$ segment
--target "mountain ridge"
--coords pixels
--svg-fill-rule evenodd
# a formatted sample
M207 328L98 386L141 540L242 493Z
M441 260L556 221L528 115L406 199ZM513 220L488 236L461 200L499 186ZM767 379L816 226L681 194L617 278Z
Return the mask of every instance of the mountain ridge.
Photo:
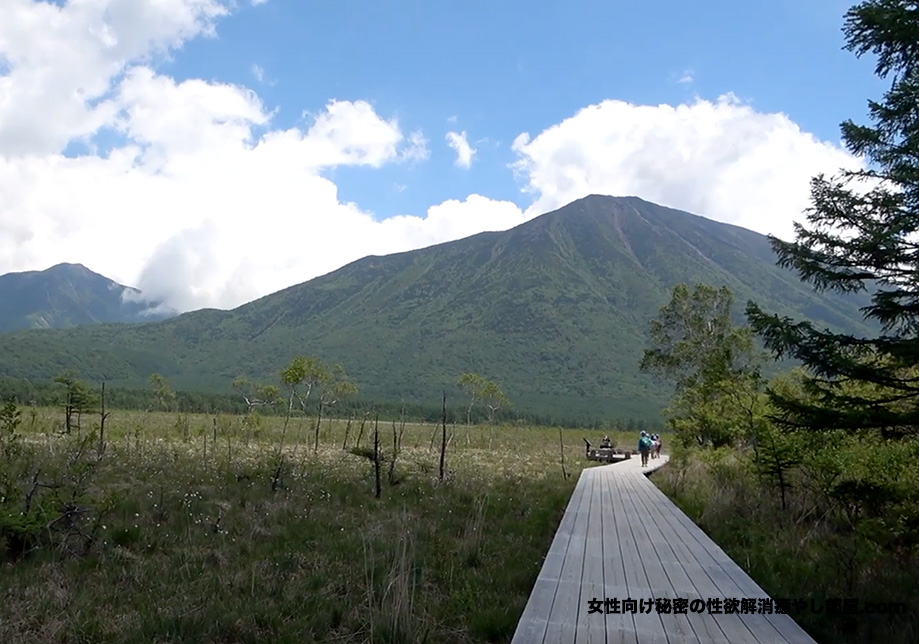
M199 310L149 324L101 325L58 331L33 331L0 335L0 367L20 377L47 378L57 369L74 368L88 378L139 387L154 370L169 377L176 387L226 391L235 376L269 380L297 353L341 363L369 399L400 399L421 402L434 400L465 371L477 372L500 383L519 409L595 418L655 414L666 401L668 388L637 371L649 321L668 300L673 284L701 282L730 286L736 297L735 318L741 323L744 301L753 298L774 312L811 319L825 326L859 332L867 329L857 310L860 298L814 293L788 270L777 267L768 239L758 233L632 197L589 196L505 231L480 233L463 239L396 254L364 257L329 273L228 310Z

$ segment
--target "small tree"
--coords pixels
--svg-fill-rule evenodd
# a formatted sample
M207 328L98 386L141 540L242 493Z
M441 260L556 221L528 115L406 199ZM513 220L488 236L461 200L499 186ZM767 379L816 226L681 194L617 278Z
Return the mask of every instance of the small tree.
M318 452L319 434L323 411L327 408L333 406L343 399L357 394L358 390L357 386L348 379L341 365L337 365L331 370L320 363L317 372L320 389L320 402L314 438L314 452Z
M170 411L174 404L177 396L170 386L166 378L158 372L150 375L148 382L151 392L154 407L162 411Z
M19 435L17 431L22 421L21 412L16 403L12 400L8 400L0 409L0 454L7 462L18 452L18 441ZM0 488L0 492L4 496L9 496L9 491L4 488ZM0 474L0 484L4 483L3 474Z
M69 434L73 428L80 429L81 416L92 409L95 401L94 395L86 383L77 379L71 371L58 376L53 379L55 383L63 386L62 402L64 409L64 431Z
M301 409L305 410L309 398L313 390L329 376L329 370L321 361L314 357L296 356L288 366L282 371L281 379L288 391L288 416L292 410L295 400L299 403Z
M659 317L650 321L651 346L644 353L640 368L670 380L675 386L675 397L670 409L670 426L683 437L684 442L718 446L730 444L742 434L734 410L740 389L758 390L759 382L759 357L755 354L752 334L748 328L734 328L730 315L734 296L726 286L719 289L698 283L691 293L684 283L673 288L671 301L660 309Z
M245 378L241 376L232 382L232 387L239 392L246 404L246 414L248 415L258 408L276 404L282 400L280 389L274 385L264 385L250 382Z
M482 401L486 408L488 421L493 421L495 414L502 407L510 403L498 384L474 373L463 373L458 380L458 384L470 397L470 402L467 411L467 425L471 423L471 414L474 404L478 401Z
M487 410L487 418L488 422L493 422L496 413L503 407L509 405L509 401L499 386L493 382L487 380L480 394L482 400Z

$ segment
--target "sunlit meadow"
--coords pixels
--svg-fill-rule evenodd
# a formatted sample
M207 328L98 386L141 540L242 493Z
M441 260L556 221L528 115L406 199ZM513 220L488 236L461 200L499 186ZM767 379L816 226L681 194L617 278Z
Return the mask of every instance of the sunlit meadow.
M530 427L448 424L443 480L440 476L441 425L378 423L380 495L377 499L373 418L322 421L316 446L316 418L292 418L285 432L283 418L115 412L107 419L101 446L98 415L82 418L82 429L61 434L61 411L24 409L16 438L4 437L1 480L8 492L0 507L4 514L0 614L0 643L9 644L44 642L505 642L513 633L581 469L585 466L583 437L597 443L603 432ZM613 436L627 446L634 441L630 434Z

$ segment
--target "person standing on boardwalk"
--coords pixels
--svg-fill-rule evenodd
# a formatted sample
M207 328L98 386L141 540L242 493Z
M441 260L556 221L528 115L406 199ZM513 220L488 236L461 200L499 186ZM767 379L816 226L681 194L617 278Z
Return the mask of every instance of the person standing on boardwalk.
M645 431L641 431L641 432L638 444L638 450L641 456L641 462L643 467L647 466L652 443L651 439Z

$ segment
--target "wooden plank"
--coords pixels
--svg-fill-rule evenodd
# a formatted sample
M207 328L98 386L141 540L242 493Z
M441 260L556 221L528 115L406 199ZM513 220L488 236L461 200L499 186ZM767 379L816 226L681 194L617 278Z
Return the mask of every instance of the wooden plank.
M726 597L765 599L770 596L750 578L744 570L735 562L700 528L687 517L668 497L649 481L651 488L647 493L661 505L668 505L673 508L668 518L674 523L676 529L682 530L687 538L693 540L696 546L695 551L699 553L698 562ZM741 620L745 622L761 643L780 644L790 643L815 644L814 640L789 615L781 614L757 614L740 614Z
M628 595L619 599L631 599L637 602L649 602L654 598L641 560L644 535L634 532L631 525L634 518L634 510L627 497L632 493L632 486L639 481L637 476L626 474L613 477L613 500L616 530L623 559ZM637 612L633 615L636 634L641 644L667 644L667 638L660 616L652 606L650 613Z
M628 590L625 573L625 566L616 529L616 515L623 510L615 505L613 490L615 472L603 467L604 473L601 486L602 496L601 512L604 527L602 540L604 577L604 599L624 598L628 596ZM604 614L606 628L607 644L639 644L634 621L634 615L620 612ZM616 467L625 466L617 463Z
M760 588L758 593L750 593L737 583L736 579L743 577L752 582L740 568L721 551L717 561L699 543L699 537L704 535L700 528L693 523L649 480L649 487L644 490L646 497L652 500L662 512L662 520L668 521L695 558L694 562L688 566L696 570L699 578L708 577L714 589L710 597L731 598L753 598L768 597ZM719 623L723 625L733 623L732 618L737 617L761 644L781 644L792 642L806 644L814 644L808 635L803 641L798 635L790 637L782 635L768 615L738 614L719 616ZM727 569L732 569L735 574L733 578L725 573Z
M643 556L642 561L654 598L674 600L677 596L673 588L673 584L662 562L662 556L673 555L661 532L640 502L639 494L635 492L628 500L632 506L628 508L630 520L635 524L634 528L644 534L651 556ZM719 640L707 635L703 641L695 631L687 615L661 612L659 615L669 642L679 641L700 644L708 644ZM706 630L719 635L722 633L712 619ZM647 481L641 481L637 485L643 485Z
M587 470L583 470L580 476L561 520L530 596L519 621L511 644L521 644L542 643L545 637L549 616L558 590L558 582L567 553L570 537L575 521L579 505L588 481Z
M606 644L606 635L604 614L589 614L589 600L595 599L602 602L604 597L602 534L603 525L601 508L603 481L608 474L605 470L593 469L591 477L591 495L589 503L584 565L579 597L575 610L577 622L576 633L576 641L592 644Z
M660 547L656 551L673 589L675 597L692 601L698 599L705 601L717 595L717 589L697 563L694 553L686 546L680 533L675 531L663 513L667 508L647 501L647 487L654 485L642 476L642 484L634 488L636 510L647 518L649 529L654 531ZM689 612L686 616L702 642L734 643L756 642L755 637L735 615L719 616L709 614L707 610L701 613Z
M546 557L513 638L513 644L600 643L617 644L817 644L787 615L737 614L714 615L709 613L661 614L653 606L649 612L588 614L589 600L596 598L603 605L603 599L646 601L662 599L768 598L762 589L644 475L668 462L665 456L642 469L639 458L583 470Z
M576 640L576 629L587 536L590 502L595 486L595 479L592 470L586 470L581 473L585 483L585 490L576 507L576 512L568 544L567 552L558 581L556 596L548 616L546 633L543 642L547 644L570 644Z

